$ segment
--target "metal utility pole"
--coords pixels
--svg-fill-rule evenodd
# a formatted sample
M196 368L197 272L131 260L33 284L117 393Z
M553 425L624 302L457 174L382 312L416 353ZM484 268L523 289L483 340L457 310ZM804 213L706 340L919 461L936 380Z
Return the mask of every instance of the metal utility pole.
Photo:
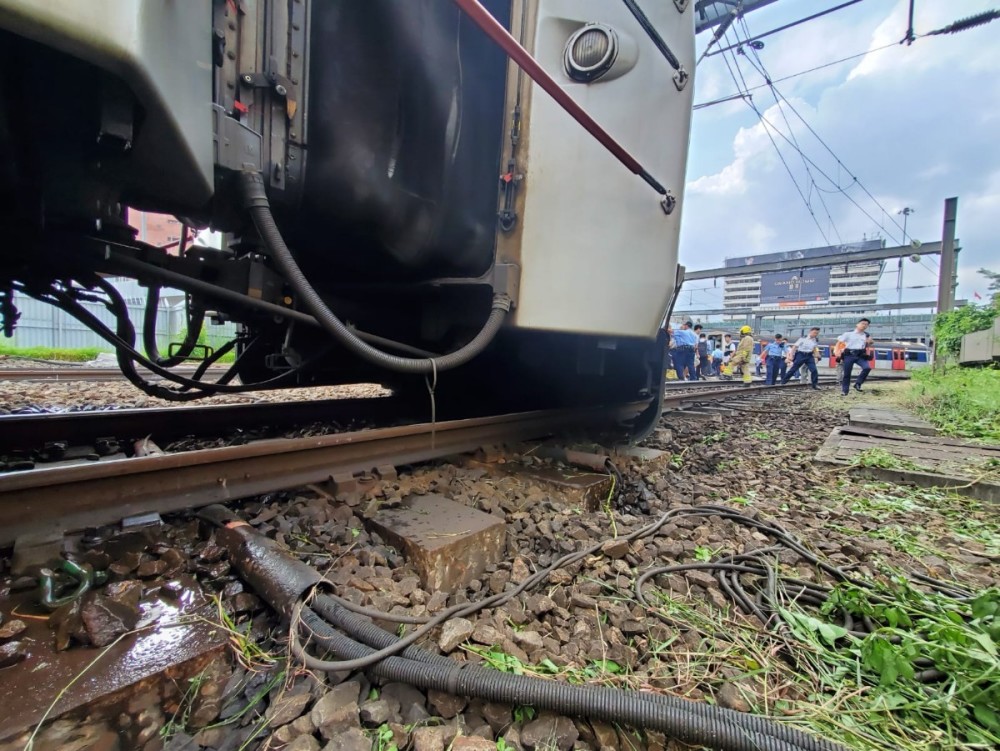
M942 236L942 248L941 253L937 313L949 312L953 307L954 301L953 278L955 271L955 243L958 197L947 198L945 202Z
M904 259L902 256L898 259L897 288L897 304L902 304L903 288L903 279ZM909 242L907 232L907 223L908 217L916 210L909 207L905 207L896 214L903 216L903 246ZM896 340L898 318L901 314L898 310L893 319L892 338Z

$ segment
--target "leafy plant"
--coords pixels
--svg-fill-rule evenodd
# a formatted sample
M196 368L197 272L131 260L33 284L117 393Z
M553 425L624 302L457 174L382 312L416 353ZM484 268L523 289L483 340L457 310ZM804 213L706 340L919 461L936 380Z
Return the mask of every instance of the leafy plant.
M992 368L961 368L952 366L934 372L927 368L914 371L906 399L909 406L947 435L996 441L1000 439L1000 370Z
M729 433L725 431L717 431L704 437L700 442L701 443L707 445L723 442L729 437Z
M702 546L698 546L695 548L694 555L695 559L702 562L709 562L718 553L720 549L713 549Z
M894 455L883 448L873 447L860 452L852 462L852 466L861 467L869 467L893 469L919 471L930 471L928 468L906 459Z
M537 714L535 709L530 706L516 706L513 710L513 719L515 723L520 724L531 721Z
M395 743L393 730L388 724L382 723L374 732L374 738L373 751L398 751L397 743Z
M962 337L966 334L984 330L992 327L994 319L1000 315L1000 294L994 294L987 305L969 305L939 314L934 318L933 332L937 345L938 352L953 355L959 355ZM983 274L992 278L993 274L985 270L979 270Z

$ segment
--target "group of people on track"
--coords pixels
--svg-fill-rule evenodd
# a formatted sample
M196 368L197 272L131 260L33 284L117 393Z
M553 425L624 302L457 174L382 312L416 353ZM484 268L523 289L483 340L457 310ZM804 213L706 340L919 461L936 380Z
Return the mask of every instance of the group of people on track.
M752 383L754 364L758 377L764 369L766 385L785 384L790 380L804 376L803 368L809 372L811 388L818 389L819 376L816 364L820 358L819 327L811 327L808 334L791 343L781 334L775 334L772 341L763 346L758 360L754 353L755 342L750 325L741 327L737 343L729 333L712 349L701 324L686 321L675 331L669 325L665 328L670 368L680 380L702 380L712 377L731 378L739 374L745 386ZM860 371L852 387L860 392L870 370L873 351L871 335L866 332L871 320L862 317L853 330L840 335L833 349L842 394L847 395L850 391L853 367L858 364Z

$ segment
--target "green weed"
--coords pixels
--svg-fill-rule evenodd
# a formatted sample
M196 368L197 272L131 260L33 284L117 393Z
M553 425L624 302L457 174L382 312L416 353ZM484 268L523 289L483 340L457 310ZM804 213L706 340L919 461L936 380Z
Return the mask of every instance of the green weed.
M717 431L710 434L701 439L700 443L707 445L710 445L723 442L729 437L729 433L725 431Z
M946 367L935 371L927 368L914 371L906 399L909 406L947 435L995 441L1000 440L1000 370L993 368L970 368Z
M887 581L869 588L845 585L837 587L822 610L808 610L791 600L779 613L788 630L784 635L768 632L736 613L700 609L658 591L647 592L654 613L703 635L696 643L672 637L661 644L651 643L647 652L652 679L680 694L719 689L727 680L756 688L745 694L754 712L771 715L779 721L832 738L857 751L997 748L1000 743L1000 661L997 656L1000 639L1000 590L991 589L965 601L915 590L897 573ZM867 617L877 630L864 637L855 636L838 623L846 611L858 622Z
M373 751L398 751L397 743L395 743L393 730L387 724L383 724L370 734L374 735Z
M894 455L882 448L874 447L860 452L850 464L856 467L868 467L915 471L933 471L928 468L906 459Z

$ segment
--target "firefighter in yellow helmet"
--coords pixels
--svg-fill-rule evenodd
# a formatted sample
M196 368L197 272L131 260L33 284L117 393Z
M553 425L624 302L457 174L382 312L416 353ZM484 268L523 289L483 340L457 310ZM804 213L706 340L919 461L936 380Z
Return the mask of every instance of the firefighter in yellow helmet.
M750 326L743 326L740 331L741 338L736 350L730 361L732 367L740 367L742 375L742 380L745 385L749 386L752 381L751 366L754 342L752 335L752 330Z

